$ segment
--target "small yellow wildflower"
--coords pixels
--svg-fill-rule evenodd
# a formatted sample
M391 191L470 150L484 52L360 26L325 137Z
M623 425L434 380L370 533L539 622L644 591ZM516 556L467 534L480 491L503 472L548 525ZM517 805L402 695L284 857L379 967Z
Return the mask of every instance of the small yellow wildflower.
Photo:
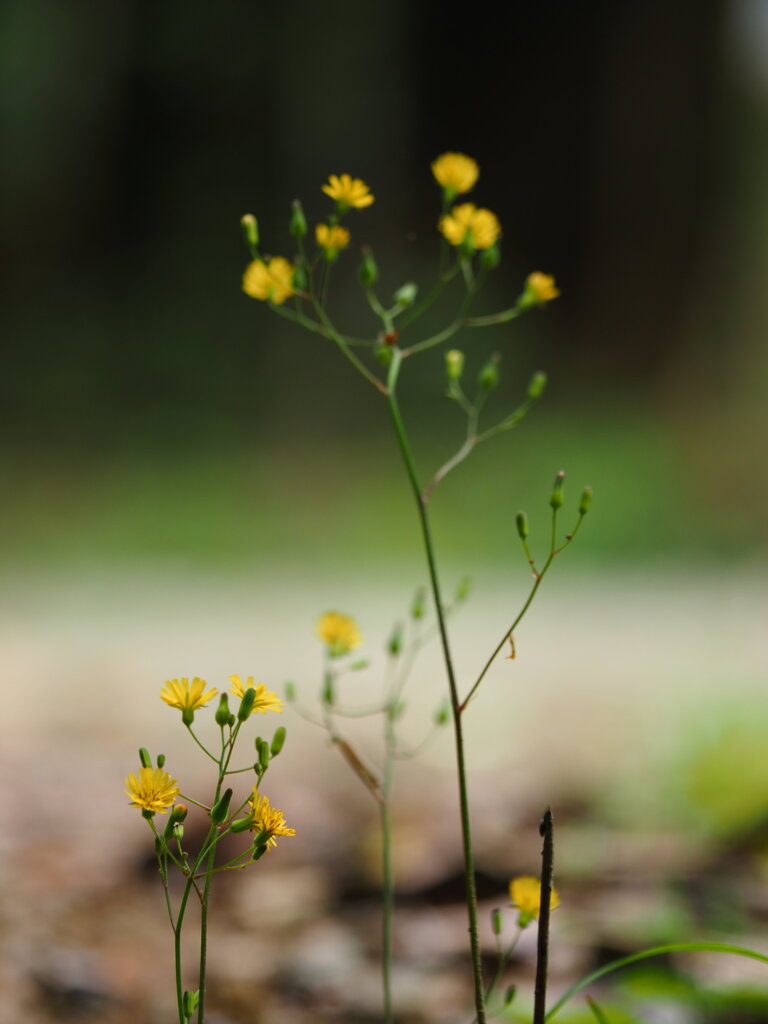
M334 259L340 250L346 247L349 243L351 238L350 233L346 228L336 225L318 224L315 230L316 241L323 248L328 259Z
M293 283L294 267L288 260L280 256L271 258L267 265L261 260L255 260L250 263L243 274L242 287L246 294L254 298L271 302L280 305L294 293Z
M162 769L150 767L140 767L138 779L133 772L125 780L125 792L131 799L131 805L153 813L165 813L173 803L176 796L180 791L177 781Z
M251 713L266 713L271 710L282 714L284 709L283 702L274 692L267 690L265 684L254 685L254 676L249 676L244 687L239 675L233 675L229 677L232 684L229 691L241 700L245 695L246 689L255 688L256 694Z
M509 895L511 904L519 909L518 926L523 929L533 920L539 918L541 890L539 878L532 876L520 876L513 879L509 885ZM550 910L555 909L560 903L559 895L553 886L550 897Z
M191 724L194 716L194 711L202 707L219 693L214 687L205 692L206 682L198 677L194 677L191 685L187 677L170 680L165 683L160 695L162 700L166 702L169 706L177 708L182 711L182 718L185 723Z
M560 296L560 291L555 285L555 277L536 271L528 275L525 284L525 289L521 301L522 305L536 305L548 302Z
M328 646L330 657L338 657L348 653L362 643L362 636L354 619L338 612L332 611L323 614L317 622L316 631L318 636Z
M322 191L336 201L340 213L351 207L359 209L367 207L373 203L375 198L371 193L366 183L360 179L352 179L349 174L338 175L330 175L328 184L322 186Z
M265 846L276 846L276 837L287 836L294 836L296 833L295 829L288 828L282 811L276 808L271 807L268 797L259 794L258 789L255 785L252 789L252 796L249 802L251 820L250 829L258 833L267 833Z
M436 180L444 189L449 200L460 194L468 192L474 187L479 175L479 167L475 160L461 153L447 152L438 157L431 165L432 172Z
M476 207L469 202L453 208L450 213L441 218L438 228L451 245L458 246L465 244L472 249L487 249L493 246L500 234L501 230L498 220L492 212L486 209Z

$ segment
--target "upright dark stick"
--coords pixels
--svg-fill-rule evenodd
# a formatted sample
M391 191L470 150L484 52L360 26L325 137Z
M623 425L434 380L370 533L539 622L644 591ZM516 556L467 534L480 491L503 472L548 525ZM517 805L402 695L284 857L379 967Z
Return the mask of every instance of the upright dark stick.
M551 808L546 809L540 825L540 834L543 838L540 905L538 925L534 1012L532 1024L544 1024L546 1009L546 992L548 969L550 907L553 875L553 822Z

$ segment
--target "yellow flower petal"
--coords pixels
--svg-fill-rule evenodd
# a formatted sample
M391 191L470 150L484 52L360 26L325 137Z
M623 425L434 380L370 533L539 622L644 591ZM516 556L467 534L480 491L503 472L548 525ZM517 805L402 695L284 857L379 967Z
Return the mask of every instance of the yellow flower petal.
M453 196L468 192L472 189L479 176L479 168L477 163L471 158L461 153L447 152L438 157L431 165L432 172L437 182Z
M130 773L125 781L125 792L131 799L131 805L153 813L165 813L173 803L176 796L180 791L177 781L161 768L140 767L138 778L134 773Z
M327 645L331 657L337 657L348 653L362 643L362 636L354 619L335 611L331 611L322 615L318 621L316 627L317 636Z
M271 258L267 265L261 260L253 260L245 270L242 281L242 288L248 296L261 300L281 304L294 293L293 282L294 266L287 260L280 256Z
M470 202L455 207L439 221L439 229L446 239L454 246L466 244L473 249L488 249L494 244L502 232L497 218L490 210L477 208Z
M322 186L322 191L336 201L342 209L351 208L364 208L374 203L374 198L365 182L360 179L352 179L349 174L343 174L339 176L330 175L328 184Z

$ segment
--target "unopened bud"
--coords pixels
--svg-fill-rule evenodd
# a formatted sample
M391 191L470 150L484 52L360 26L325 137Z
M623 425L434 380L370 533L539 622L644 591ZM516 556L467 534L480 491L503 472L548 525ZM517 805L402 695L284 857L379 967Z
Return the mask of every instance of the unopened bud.
M416 592L411 608L411 614L412 618L418 620L424 617L425 612L426 592L425 587L420 587Z
M211 820L213 824L221 824L227 816L231 799L234 791L229 787L220 799L214 805L211 811Z
M254 844L254 851L252 857L252 861L258 861L267 852L268 848L266 844L266 839L259 845ZM268 839L268 832L266 835Z
M590 486L586 486L583 490L579 506L579 516L585 516L591 507L593 490Z
M157 755L157 767L163 769L166 759L165 754L161 753Z
M286 731L285 727L280 726L276 730L271 743L270 750L271 756L274 757L280 753L284 745L286 735Z
M389 654L396 657L401 653L402 647L402 626L398 623L394 627L387 643L387 649Z
M240 222L246 247L250 249L257 249L259 242L259 237L258 224L256 218L251 214L246 214L241 217Z
M499 382L499 376L498 363L501 357L496 353L487 364L482 368L478 377L478 385L482 390L489 391L495 388Z
M500 247L497 241L491 246L481 252L480 261L481 266L488 270L494 270L499 266L501 259Z
M417 294L418 288L414 282L408 282L403 285L395 292L394 297L396 304L402 308L406 308L414 303Z
M528 520L525 512L521 510L516 515L516 523L518 535L522 541L526 541L528 536Z
M294 200L292 206L292 211L289 228L291 236L297 239L303 238L307 233L307 225L300 200Z
M553 491L550 497L549 503L552 509L556 511L562 507L564 502L564 471L560 471L556 477Z
M193 1015L199 1004L199 990L193 991L185 991L183 995L183 1000L182 1004L184 1016L189 1020Z
M334 679L332 673L326 673L324 681L321 699L325 705L331 706L335 703L335 696Z
M446 374L449 381L459 381L463 373L465 359L463 351L452 349L445 352L445 364Z
M491 922L493 934L499 936L502 931L502 915L500 909L494 908L491 913Z
M285 690L286 702L292 703L296 698L296 687L294 683L288 680L285 685Z
M222 727L230 724L231 714L228 703L228 697L227 693L221 693L220 700L215 713L215 720L216 724Z
M260 738L257 744L257 749L259 761L259 764L262 770L266 770L268 768L270 759L270 748L266 741Z
M152 767L152 762L150 754L146 748L141 747L139 750L139 756L142 767Z
M471 590L472 581L469 576L464 576L459 583L455 595L455 602L462 602L467 599Z
M542 371L537 371L532 377L528 386L527 396L530 401L534 401L540 398L544 391L548 382L547 375Z
M359 277L362 284L366 288L374 285L378 279L378 268L372 252L369 248L363 248L363 256L359 271Z
M358 659L350 664L347 668L351 671L358 671L367 668L370 663L368 659Z
M384 367L389 367L392 361L393 351L391 347L385 344L378 344L374 350L374 355L377 361Z
M177 804L172 809L170 815L170 820L174 822L181 822L186 819L188 812L188 808L183 804Z
M295 264L293 269L292 280L292 287L295 292L305 292L307 289L307 278L303 266L299 264Z
M516 993L516 985L512 984L506 987L504 995L504 1006L506 1007L510 1005L513 1001L515 997Z
M435 712L434 717L435 724L440 726L445 724L448 722L450 714L450 707L447 701L444 701Z
M252 712L256 696L256 689L251 686L247 687L241 700L237 715L238 721L245 722Z
M248 816L243 818L237 819L231 822L230 827L230 831L236 834L246 831L252 825L252 818Z

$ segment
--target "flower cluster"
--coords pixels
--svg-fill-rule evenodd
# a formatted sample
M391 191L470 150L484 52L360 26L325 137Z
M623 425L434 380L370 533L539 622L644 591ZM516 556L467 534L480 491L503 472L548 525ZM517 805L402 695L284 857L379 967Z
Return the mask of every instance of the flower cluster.
M335 611L330 611L323 614L318 621L316 627L317 635L326 646L330 657L334 658L345 655L362 643L362 636L354 619L348 616Z

